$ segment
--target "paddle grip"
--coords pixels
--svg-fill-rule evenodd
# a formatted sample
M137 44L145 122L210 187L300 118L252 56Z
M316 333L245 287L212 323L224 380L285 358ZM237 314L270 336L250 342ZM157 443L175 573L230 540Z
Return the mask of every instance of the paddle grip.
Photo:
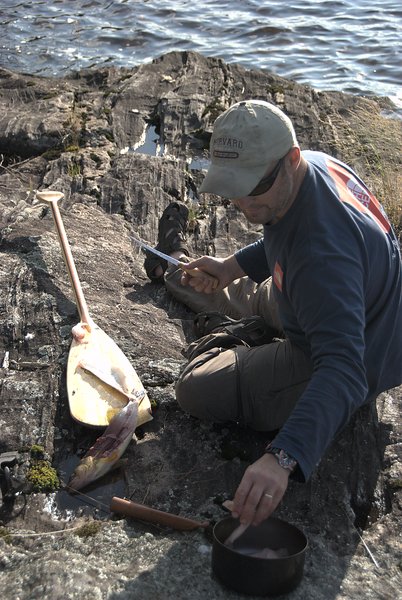
M172 528L172 529L185 531L193 530L201 527L204 528L210 525L208 521L201 522L162 511L118 497L113 497L110 506L111 511L119 513L125 516L132 517L140 520L152 522Z

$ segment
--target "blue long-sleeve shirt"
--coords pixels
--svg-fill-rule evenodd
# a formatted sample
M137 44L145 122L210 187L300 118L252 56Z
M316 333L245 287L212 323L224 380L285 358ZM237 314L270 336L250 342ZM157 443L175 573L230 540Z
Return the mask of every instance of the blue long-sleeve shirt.
M274 440L273 445L282 448L297 459L303 479L308 478L334 436L348 421L357 408L376 397L379 393L402 383L402 271L399 245L391 226L379 203L353 171L346 165L322 153L316 152L302 152L308 163L308 169L296 199L279 223L264 226L264 238L236 253L236 259L247 275L258 283L272 275L276 299L286 337L306 351L312 358L314 367L312 378L290 416Z

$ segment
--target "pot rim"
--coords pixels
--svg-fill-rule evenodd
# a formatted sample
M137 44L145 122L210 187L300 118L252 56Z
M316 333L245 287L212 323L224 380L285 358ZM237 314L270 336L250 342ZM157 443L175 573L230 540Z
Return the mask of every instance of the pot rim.
M212 530L213 540L227 551L227 552L232 553L237 556L241 555L242 557L254 560L269 561L281 561L290 559L306 553L309 546L308 538L300 528L280 518L271 516L261 523L260 525L266 521L271 520L284 525L293 529L304 538L304 543L303 548L296 552L282 557L258 557L245 554L234 548L225 544L224 542L220 540L216 534L216 529L220 523L231 520L240 524L238 520L231 516L227 516L216 522Z

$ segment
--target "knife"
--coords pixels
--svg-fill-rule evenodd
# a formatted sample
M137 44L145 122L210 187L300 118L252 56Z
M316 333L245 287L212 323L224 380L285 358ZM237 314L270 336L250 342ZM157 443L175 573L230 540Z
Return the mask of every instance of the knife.
M199 521L169 513L149 507L139 503L135 503L130 500L117 497L113 497L110 506L111 511L130 517L159 524L183 531L192 530L199 528L206 528L210 525L209 521Z
M178 267L193 277L202 278L206 280L210 280L212 284L212 289L216 289L218 285L218 280L214 277L208 273L197 268L193 269L189 269L186 264L173 257L162 252L151 246L140 239L135 237L131 235L131 240L141 247L149 251L170 263Z

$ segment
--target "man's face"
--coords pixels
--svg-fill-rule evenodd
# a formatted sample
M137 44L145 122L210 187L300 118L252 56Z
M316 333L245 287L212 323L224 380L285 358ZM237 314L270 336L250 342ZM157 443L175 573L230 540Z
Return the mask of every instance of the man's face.
M287 164L283 159L272 186L268 190L258 195L251 195L238 199L232 201L233 204L241 210L249 222L256 224L275 224L286 212L293 200L293 190L294 188L293 179L287 171ZM263 179L267 178L270 173L275 171L276 163L271 165ZM256 192L260 186L260 184L255 187Z

